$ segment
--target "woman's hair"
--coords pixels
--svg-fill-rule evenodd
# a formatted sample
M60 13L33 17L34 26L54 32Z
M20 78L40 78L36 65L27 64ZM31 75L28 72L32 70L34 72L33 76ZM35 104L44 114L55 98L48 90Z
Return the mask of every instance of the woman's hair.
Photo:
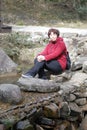
M50 28L48 32L48 36L49 38L52 31L55 35L56 33L58 38L60 34L59 30L51 28L51 30Z

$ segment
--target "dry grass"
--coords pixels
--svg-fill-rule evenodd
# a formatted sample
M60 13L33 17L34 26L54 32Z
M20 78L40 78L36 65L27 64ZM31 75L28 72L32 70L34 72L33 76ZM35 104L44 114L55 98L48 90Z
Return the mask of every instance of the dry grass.
M41 1L22 0L3 0L2 4L3 10L2 8L2 13L3 21L6 23L8 23L20 25L32 25L53 26L71 27L75 27L86 28L87 26L86 21L81 21L78 16L78 15L72 8L68 8L61 5L61 3L55 2Z

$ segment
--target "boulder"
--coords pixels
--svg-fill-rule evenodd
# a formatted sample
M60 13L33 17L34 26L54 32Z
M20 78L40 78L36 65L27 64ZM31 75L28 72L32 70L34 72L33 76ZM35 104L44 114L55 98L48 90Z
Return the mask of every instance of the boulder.
M60 84L56 83L52 81L46 80L35 78L21 78L23 77L19 78L18 83L18 84L22 90L27 91L40 92L56 92L60 90Z
M11 58L0 48L0 72L1 74L11 72L16 71L17 67L17 64L13 62Z
M0 87L0 100L3 102L14 104L17 104L21 102L22 101L22 97L20 89L17 85L11 84L1 84Z

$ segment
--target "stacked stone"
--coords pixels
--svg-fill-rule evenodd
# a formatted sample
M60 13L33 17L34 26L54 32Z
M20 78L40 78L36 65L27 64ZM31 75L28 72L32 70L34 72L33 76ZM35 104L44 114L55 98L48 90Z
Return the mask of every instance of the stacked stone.
M82 90L81 88L75 89L75 88L70 91L66 93L65 94L63 90L60 90L58 93L60 96L55 95L55 99L54 101L54 96L50 101L50 98L49 97L50 102L48 104L45 100L40 107L37 107L37 108L33 105L34 106L30 113L27 109L26 112L26 116L25 118L21 120L16 123L12 119L4 120L1 122L5 122L0 124L0 130L8 130L6 126L9 126L9 128L13 128L13 130L78 130L87 130L87 89L83 87L82 86ZM7 125L8 124L10 125Z
M28 120L33 124L32 130L34 129L39 130L49 130L47 129L56 130L78 130L76 129L82 130L86 130L87 128L86 122L87 120L87 114L86 116L87 108L87 104L86 100L87 96L87 92L83 92L83 94L75 91L74 93L69 93L71 94L66 95L62 98L67 101L58 102L58 98L55 102L57 103L53 103L53 102L48 105L42 107L40 110L35 113L34 114L32 118ZM19 127L19 123L18 122L17 127ZM24 121L22 121L22 122L24 126ZM31 128L29 129L31 130ZM21 128L20 130L22 130ZM24 128L23 130L25 130ZM77 96L78 95L80 96ZM29 126L30 128L30 125Z

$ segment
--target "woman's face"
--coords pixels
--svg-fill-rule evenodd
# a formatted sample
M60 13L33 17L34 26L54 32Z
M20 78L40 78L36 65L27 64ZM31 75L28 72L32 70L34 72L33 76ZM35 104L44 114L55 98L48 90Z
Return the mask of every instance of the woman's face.
M50 37L50 40L55 41L56 41L57 37L57 34L56 34L52 32L51 33L49 37Z

